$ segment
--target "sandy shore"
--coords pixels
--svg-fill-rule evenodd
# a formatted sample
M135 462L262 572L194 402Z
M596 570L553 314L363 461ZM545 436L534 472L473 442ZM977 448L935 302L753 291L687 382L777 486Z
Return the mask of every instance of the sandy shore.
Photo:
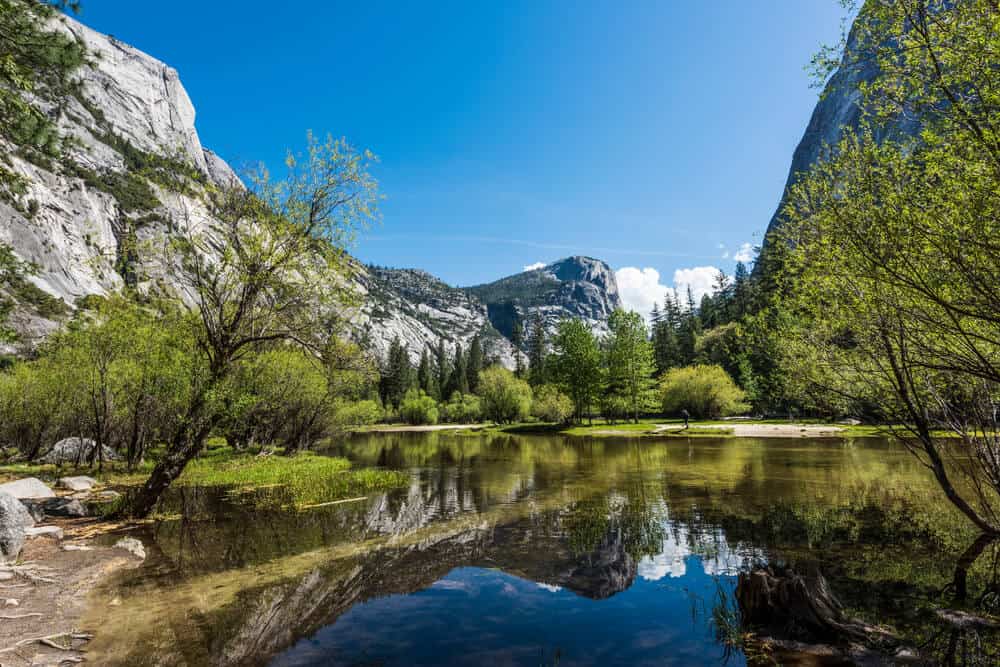
M92 600L94 589L118 570L140 565L141 560L126 550L95 544L90 537L96 532L104 532L108 524L99 527L91 520L61 522L47 521L46 525L58 525L64 529L65 537L62 541L45 536L27 540L17 564L13 566L0 566L0 664L4 667L27 666L55 666L80 662L85 659L85 645L98 628L81 627L81 619L88 604L109 602Z
M427 432L457 430L478 430L486 427L482 424L442 424L438 425L403 425L378 427L367 430L369 432Z
M694 423L690 425L702 432L707 429L720 430L737 437L836 437L842 434L845 429L839 426L831 425L799 424L748 424L735 422L731 424L717 424L705 425ZM681 425L671 424L669 425L658 425L653 433L682 432L685 428Z

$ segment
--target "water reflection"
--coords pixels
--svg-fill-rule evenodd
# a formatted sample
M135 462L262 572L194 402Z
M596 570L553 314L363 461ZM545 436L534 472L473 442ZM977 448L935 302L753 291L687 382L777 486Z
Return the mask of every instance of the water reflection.
M90 626L117 628L96 636L93 659L99 664L164 665L431 664L474 662L489 664L721 664L728 656L711 618L714 599L732 592L736 575L758 562L791 562L821 569L850 609L923 637L933 630L924 609L955 577L954 566L974 536L941 498L931 479L909 455L881 441L641 440L591 440L522 436L463 436L432 434L367 434L339 444L330 452L348 456L359 465L380 465L410 471L411 486L359 502L296 513L260 510L230 501L217 489L188 489L173 498L180 518L159 523L145 537L154 543L148 564L101 595L120 598L120 606L95 605ZM980 595L988 578L982 558L967 567L966 587ZM744 658L740 652L727 658L739 664Z

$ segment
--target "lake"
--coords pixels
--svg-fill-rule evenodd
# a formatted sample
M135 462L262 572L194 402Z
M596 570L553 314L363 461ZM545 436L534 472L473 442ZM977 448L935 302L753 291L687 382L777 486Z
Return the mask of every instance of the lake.
M889 624L909 641L947 648L954 636L930 611L954 577L956 562L977 536L945 500L927 471L902 447L881 439L592 438L496 434L465 435L436 433L361 433L338 442L328 453L349 458L357 466L379 466L408 472L410 487L302 511L284 510L279 488L235 498L218 488L179 488L171 495L169 516L140 533L150 555L144 564L98 591L84 627L99 631L88 652L96 665L140 665L743 665L749 661L727 619L737 575L759 562L822 573L850 612L870 622ZM971 595L994 583L1000 551L991 545L968 574ZM996 636L960 638L966 656L988 665L996 656Z

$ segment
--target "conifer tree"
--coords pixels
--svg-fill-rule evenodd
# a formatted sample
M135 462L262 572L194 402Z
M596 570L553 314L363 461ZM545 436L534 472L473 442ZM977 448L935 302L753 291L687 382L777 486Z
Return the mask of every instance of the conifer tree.
M455 393L465 394L469 393L467 370L467 362L460 343L456 343L454 360L446 391L442 394L444 399L448 399Z
M471 343L468 355L467 372L468 391L475 394L478 388L479 372L484 368L484 355L480 336L476 334Z
M521 319L516 316L512 327L511 341L515 349L515 375L519 378L523 377L524 373L522 358L520 353L524 345L524 328Z
M538 386L545 383L547 379L546 366L547 345L544 321L540 313L536 312L532 319L531 332L528 344L529 381L532 386Z
M435 353L435 363L437 374L437 383L440 394L439 398L446 398L444 393L450 377L450 366L448 361L444 338L440 338Z

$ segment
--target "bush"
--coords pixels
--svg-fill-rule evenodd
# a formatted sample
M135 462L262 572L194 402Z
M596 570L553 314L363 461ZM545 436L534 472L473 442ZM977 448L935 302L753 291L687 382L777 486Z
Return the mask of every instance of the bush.
M745 402L745 394L719 365L696 365L682 368L671 369L663 375L660 385L663 409L667 414L676 414L686 409L692 416L699 418L718 418L743 412L750 408Z
M626 398L619 394L609 394L602 397L600 404L602 416L609 422L613 424L620 420L627 420L629 415L629 404Z
M411 389L406 392L400 405L400 416L406 423L416 425L429 425L438 423L439 413L437 403L422 390Z
M553 385L547 384L536 387L531 410L532 415L545 422L565 423L571 419L574 409L572 400Z
M376 400L361 400L354 402L342 403L337 408L334 415L334 423L339 426L362 426L375 424L383 418L383 410Z
M497 423L510 423L524 419L529 415L532 401L532 391L528 383L517 378L511 371L499 366L493 366L479 373L479 387L483 416Z
M480 398L472 394L463 394L459 392L454 392L448 402L441 406L442 412L442 421L454 423L478 423L482 418L482 408Z

